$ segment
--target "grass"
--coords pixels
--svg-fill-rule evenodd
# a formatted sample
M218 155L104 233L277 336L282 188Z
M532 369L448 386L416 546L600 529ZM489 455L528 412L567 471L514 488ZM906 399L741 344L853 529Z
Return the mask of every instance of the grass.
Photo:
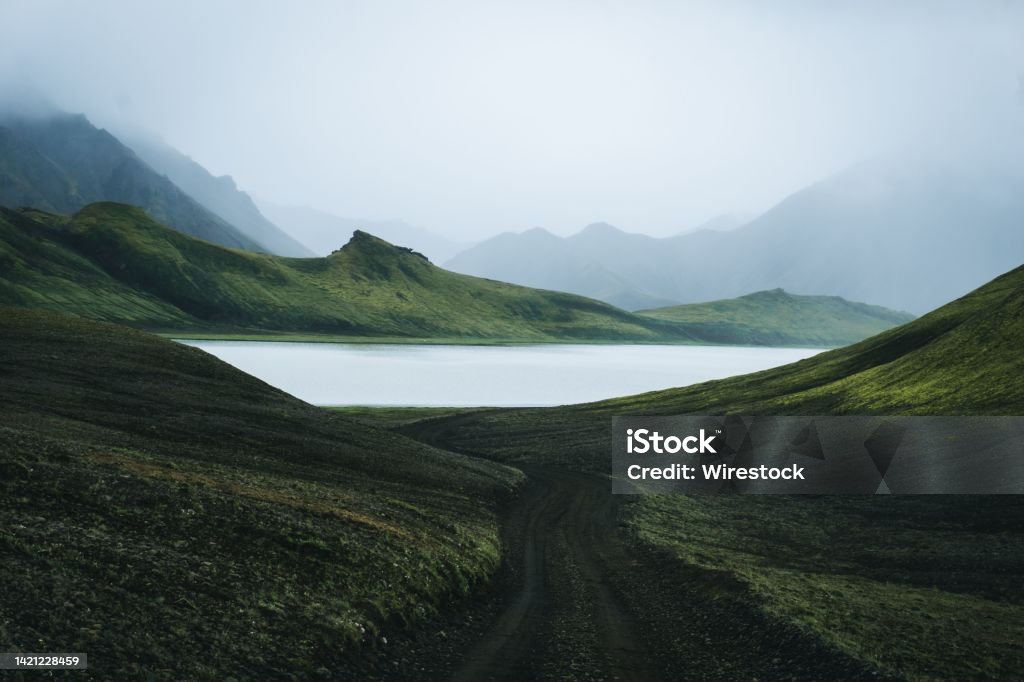
M0 641L11 651L87 651L95 674L105 678L174 677L178 679L315 675L326 669L342 669L365 647L381 648L384 634L420 622L489 579L500 558L497 508L523 478L515 470L441 451L296 400L198 350L125 328L42 312L0 308L0 580L6 592L0 603Z
M852 302L836 296L810 296L796 295L778 289L758 292L737 298L647 310L639 313L653 318L682 323L708 339L721 338L731 343L740 342L761 345L785 345L827 347L848 345L912 320L912 315L890 310L883 307Z
M764 294L705 305L701 317L682 320L677 309L638 315L580 296L521 287L445 271L414 252L358 231L347 245L325 258L286 258L229 249L182 234L157 223L138 208L116 203L95 203L68 217L25 208L19 211L0 208L0 305L65 312L86 318L119 323L180 338L333 342L510 344L515 343L678 343L819 346L862 337L902 319L896 313L822 297L782 303L764 301Z
M1024 505L1017 496L811 497L644 497L631 504L624 523L636 542L665 555L667 571L676 560L705 573L708 590L721 590L721 598L752 600L773 617L794 623L856 656L912 679L1012 678L1024 667ZM444 446L502 461L558 464L607 473L612 415L725 414L815 414L1024 415L1024 266L919 319L856 344L783 367L729 379L578 406L536 409L494 409L448 415L388 415L401 431Z
M699 340L674 324L643 317L583 297L520 287L448 272L433 265L420 255L358 231L346 246L325 258L295 259L233 250L198 240L157 224L139 209L120 204L100 203L87 206L69 218L30 210L0 212L0 304L65 312L88 318L163 331L237 335L295 334L338 338L551 341L600 340L682 342Z
M633 504L628 527L638 542L661 549L674 558L706 572L710 584L717 583L712 576L726 574L739 581L731 597L752 600L774 617L799 625L863 660L912 679L1005 679L1024 668L1024 593L1019 586L1024 573L1024 502L1018 496L962 497L933 496L868 498L859 497L783 498L769 496L717 497L648 496Z

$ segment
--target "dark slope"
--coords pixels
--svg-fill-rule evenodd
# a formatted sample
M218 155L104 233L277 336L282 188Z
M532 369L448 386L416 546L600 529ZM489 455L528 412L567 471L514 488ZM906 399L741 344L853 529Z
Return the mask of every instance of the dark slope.
M914 319L912 315L831 296L800 296L777 289L757 292L736 298L639 311L643 315L684 324L706 338L744 339L746 343L769 345L841 346L853 343Z
M126 328L41 312L1 309L0 320L0 579L6 590L0 605L0 634L9 650L88 651L91 674L104 679L138 678L197 679L312 677L325 667L342 677L366 677L346 671L357 648L380 648L382 634L422 620L487 577L499 564L499 540L494 505L520 478L516 471L442 452L307 405L197 350Z
M94 126L82 115L55 114L31 118L0 117L0 205L19 207L25 206L62 213L72 213L93 202L113 201L140 206L158 220L180 231L221 245L258 251L266 250L261 244L207 209L168 179L154 170L110 133Z
M314 256L313 252L281 229L262 214L250 196L238 188L230 176L215 177L200 164L155 136L140 134L121 135L122 140L127 144L151 167L168 178L206 208L256 241L272 253L283 256L302 257Z
M246 329L330 333L343 335L525 340L610 339L646 341L697 339L671 323L637 316L599 302L565 294L530 289L451 273L436 267L420 255L358 231L345 247L325 258L290 259L226 249L168 230L134 207L108 203L91 205L69 218L33 212L0 211L0 303L64 311L91 318L162 329Z

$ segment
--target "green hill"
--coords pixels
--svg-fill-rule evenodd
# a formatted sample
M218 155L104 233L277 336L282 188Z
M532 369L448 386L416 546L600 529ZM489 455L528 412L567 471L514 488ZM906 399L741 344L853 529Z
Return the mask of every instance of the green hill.
M142 210L122 204L98 203L86 207L69 218L37 211L0 209L0 304L63 311L89 318L163 330L248 330L361 336L535 341L572 340L697 341L674 324L635 315L583 297L532 289L451 273L435 266L419 254L358 231L343 248L324 258L296 259L231 250L175 232L150 219Z
M951 415L963 414L1024 415L1024 352L1024 265L996 279L973 292L914 321L847 347L829 351L790 365L743 376L594 403L560 408L481 411L431 423L437 434L443 433L445 443L461 451L479 452L509 460L551 460L547 453L556 452L561 461L584 467L604 470L612 415L729 414L757 415L780 414L896 414Z
M644 496L625 506L623 523L638 555L654 556L664 567L667 585L679 580L713 593L716 599L757 604L767 617L793 624L854 655L909 679L1010 679L1024 667L1024 590L1024 504L1018 496L876 496L872 497L702 496ZM402 431L435 444L504 461L552 463L606 473L612 415L707 414L814 414L1023 415L1024 405L1024 267L1019 267L960 299L914 321L853 345L780 368L729 379L567 408L474 411L412 420L416 413L386 414L378 422L405 420Z
M751 293L737 298L651 309L638 313L658 319L682 323L699 336L725 343L741 343L765 345L839 346L851 344L893 327L911 321L915 316L882 307L848 301L838 296L810 296L790 294L781 289Z
M517 286L454 273L436 267L421 255L357 230L347 245L324 258L285 258L224 248L166 228L140 209L120 204L97 202L68 217L29 209L0 209L0 305L48 309L155 330L197 334L268 334L449 339L491 341L611 341L791 345L837 344L906 318L902 314L827 297L796 297L780 292L761 292L740 299L633 314L580 296Z
M13 650L87 651L92 674L103 679L161 678L194 679L316 677L325 666L344 678L358 647L379 648L381 636L428 617L492 575L500 554L496 505L522 477L505 467L438 451L406 438L307 405L195 349L131 329L43 312L0 308L0 580L6 592L0 603L0 639Z

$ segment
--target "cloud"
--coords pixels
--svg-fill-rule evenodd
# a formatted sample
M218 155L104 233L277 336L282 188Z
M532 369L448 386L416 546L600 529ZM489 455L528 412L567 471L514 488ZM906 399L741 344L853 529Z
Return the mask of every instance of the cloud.
M0 47L0 82L7 93L30 86L68 110L82 111L105 126L138 125L152 129L218 174L232 174L244 189L274 201L312 205L348 216L401 217L462 239L541 224L564 233L601 219L631 230L662 234L682 230L720 213L761 211L793 190L891 146L1016 115L1024 53L1016 30L1022 18L1021 4L998 2L803 3L799 2L359 2L42 2L0 4L7 35Z

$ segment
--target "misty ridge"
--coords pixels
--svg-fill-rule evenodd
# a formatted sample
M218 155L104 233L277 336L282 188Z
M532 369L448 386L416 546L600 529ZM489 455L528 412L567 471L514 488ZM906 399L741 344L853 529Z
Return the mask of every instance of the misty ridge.
M181 60L158 59L133 36L72 32L82 8L45 4L10 9L10 18L66 36L68 48L46 52L18 38L3 47L9 65L0 71L0 204L69 214L97 200L134 204L174 229L224 246L299 258L327 255L342 247L357 229L415 250L454 272L592 297L632 311L736 297L780 288L798 295L835 296L921 315L1024 261L1024 88L1024 56L1011 28L1019 10L998 3L948 4L924 13L918 5L843 10L855 17L791 8L777 15L776 33L762 31L764 18L751 6L731 15L703 2L665 14L660 27L620 9L590 15L589 32L579 32L565 16L490 10L466 18L488 41L449 32L445 13L408 8L408 17L424 21L420 31L382 32L396 18L382 9L374 30L361 30L349 8L290 16L307 33L279 29L280 7L244 18L253 35L272 38L294 53L320 56L303 74L276 71L246 43L236 43L250 68L190 57L161 35L150 38ZM91 25L110 16L151 20L149 11L100 2L87 14ZM191 8L162 17L203 37ZM75 60L97 76L87 88L71 76ZM174 90L204 95L195 111L173 97ZM133 69L119 67L118 48L139 58ZM533 52L525 56L517 39L530 35ZM662 61L639 59L641 43ZM531 17L551 30L529 33ZM695 71L693 55L701 54L708 69ZM622 35L620 21L637 29L636 37ZM473 70L457 59L473 55Z
M908 153L869 160L795 193L745 225L731 230L705 229L661 239L626 232L608 224L596 223L564 239L542 229L502 234L465 251L444 265L454 271L542 288L551 288L593 297L632 310L739 296L756 291L782 287L791 293L833 295L920 314L949 301L1024 261L1024 149L1018 140L1008 140L1005 146L953 154L941 150Z
M968 150L920 150L868 160L790 195L771 209L741 225L727 215L691 232L660 238L628 232L606 223L594 223L565 238L542 228L500 234L473 246L400 221L355 221L307 207L283 206L249 197L229 176L217 177L157 136L134 130L115 135L93 126L85 116L37 108L31 111L9 109L0 113L0 204L69 213L95 201L112 200L141 206L159 220L186 233L227 246L296 257L331 254L360 229L399 245L409 246L455 272L596 298L631 311L740 296L757 291L782 288L792 293L838 296L920 314L956 297L1024 260L1024 192L1024 147L1012 139L1000 146L980 142Z
M694 231L663 238L627 232L606 223L595 223L565 238L542 228L500 234L472 246L398 220L358 222L309 207L285 206L249 197L230 176L217 177L155 135L136 128L114 135L91 124L87 117L36 104L31 108L7 106L0 114L0 204L69 213L95 201L113 200L140 206L161 221L188 234L232 247L301 258L332 253L360 229L423 253L451 271L533 287L582 294L632 311L742 296L752 292L780 288L796 294L837 296L921 314L1018 265L1024 257L1024 192L1024 149L1017 138L996 144L986 138L965 149L917 149L871 159L796 192L746 223L725 215Z

